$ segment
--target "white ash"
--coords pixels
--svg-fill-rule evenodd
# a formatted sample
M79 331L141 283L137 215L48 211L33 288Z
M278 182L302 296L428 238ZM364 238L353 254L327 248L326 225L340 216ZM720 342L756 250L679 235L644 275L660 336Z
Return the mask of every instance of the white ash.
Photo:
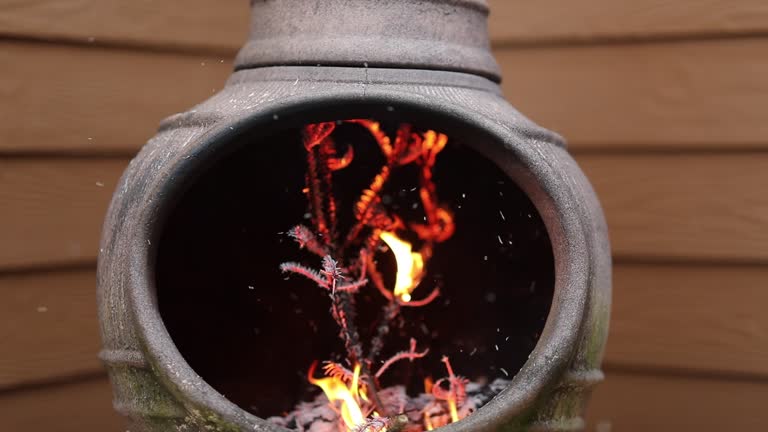
M436 399L433 395L424 393L414 397L408 396L403 386L395 386L382 389L378 396L389 412L398 414L403 413L407 415L411 423L404 429L409 432L423 432L423 423L425 411L435 425L447 424L450 420L449 413L443 408L444 404L435 403ZM293 430L304 432L339 432L339 415L335 409L331 407L325 395L320 393L312 402L300 402L295 409L284 417L275 416L268 419L273 424ZM491 400L510 384L511 380L498 378L489 384L485 382L470 382L466 387L467 396L466 400L459 408L459 417L463 418L471 414Z

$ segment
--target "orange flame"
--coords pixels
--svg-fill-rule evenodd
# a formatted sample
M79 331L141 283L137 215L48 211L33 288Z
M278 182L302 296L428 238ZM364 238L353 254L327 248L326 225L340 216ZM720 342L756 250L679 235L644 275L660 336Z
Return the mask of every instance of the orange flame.
M432 424L431 419L428 413L425 411L423 414L424 419L424 423L427 431L431 431L434 429L434 425Z
M397 267L396 279L394 291L394 295L404 302L409 302L411 299L411 293L419 284L424 274L424 258L422 254L417 252L412 252L412 247L411 243L402 240L393 233L389 232L381 232L380 237L389 247L395 256Z
M456 404L455 396L453 394L448 400L449 410L452 422L457 422L459 421L459 417L457 409Z
M451 390L450 388L449 396L447 400L450 414L452 422L456 422L460 420L458 413L456 403L457 396L456 393L456 389L454 388L454 384L457 379L454 373L450 362L447 356L442 356L444 357L440 360L444 363L449 375Z
M354 370L353 377L348 387L340 377L313 378L316 365L316 361L310 368L308 375L309 382L321 388L330 402L334 407L338 406L342 419L348 430L353 430L359 425L365 422L365 417L360 406L361 389L359 387L360 365L356 364Z
M430 394L432 393L432 389L434 385L434 382L431 376L427 376L429 377L424 378L424 383L425 393Z

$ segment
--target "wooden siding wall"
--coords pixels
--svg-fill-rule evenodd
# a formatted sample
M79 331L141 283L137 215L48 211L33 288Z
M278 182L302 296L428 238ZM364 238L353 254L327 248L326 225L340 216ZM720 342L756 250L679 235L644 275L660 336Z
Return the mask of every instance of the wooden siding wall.
M536 0L492 0L491 31L495 53L504 70L504 91L512 103L540 123L567 136L575 157L593 181L607 213L615 256L614 308L605 367L608 378L593 397L588 416L589 430L605 432L764 430L768 418L768 208L768 3L764 0ZM122 421L110 410L110 390L96 355L99 346L94 295L97 240L106 205L122 169L164 116L190 107L219 89L230 71L232 57L248 29L246 0L0 0L0 421L2 430L122 431Z

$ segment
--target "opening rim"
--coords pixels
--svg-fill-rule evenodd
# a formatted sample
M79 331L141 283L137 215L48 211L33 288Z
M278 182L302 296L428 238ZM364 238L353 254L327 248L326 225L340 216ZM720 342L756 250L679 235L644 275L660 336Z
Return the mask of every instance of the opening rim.
M300 97L263 105L257 111L223 120L188 145L195 157L179 158L171 164L171 173L156 182L146 193L150 196L163 196L164 200L154 200L142 209L136 222L141 231L130 238L129 282L128 297L137 332L155 372L171 392L183 402L216 413L226 420L244 427L260 426L266 430L283 431L287 430L249 413L224 397L197 375L175 346L163 322L156 300L156 271L157 241L168 213L199 172L234 151L228 144L243 131L266 130L275 125L274 115L287 120L294 116L305 118L309 113L329 116L332 110L369 111L392 106L430 118L456 122L457 126L480 132L484 138L466 145L495 164L527 195L538 211L548 232L555 261L555 284L552 302L543 331L528 359L505 390L472 415L459 422L442 427L447 432L460 432L498 427L531 409L544 390L558 382L577 348L585 320L589 290L588 261L578 257L588 250L582 221L573 209L578 197L555 168L541 162L541 155L531 148L530 138L523 138L491 119L455 106L434 104L423 98L401 93L368 92L364 101L355 93Z

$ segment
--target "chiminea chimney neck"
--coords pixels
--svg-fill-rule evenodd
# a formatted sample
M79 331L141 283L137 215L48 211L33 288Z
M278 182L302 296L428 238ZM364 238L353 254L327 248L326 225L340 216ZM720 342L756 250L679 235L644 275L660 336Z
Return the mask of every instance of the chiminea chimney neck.
M490 51L487 27L488 6L484 0L251 0L252 20L250 38L238 55L236 69L245 69L270 66L305 65L423 69L464 72L486 77L496 82L500 81L500 71Z

